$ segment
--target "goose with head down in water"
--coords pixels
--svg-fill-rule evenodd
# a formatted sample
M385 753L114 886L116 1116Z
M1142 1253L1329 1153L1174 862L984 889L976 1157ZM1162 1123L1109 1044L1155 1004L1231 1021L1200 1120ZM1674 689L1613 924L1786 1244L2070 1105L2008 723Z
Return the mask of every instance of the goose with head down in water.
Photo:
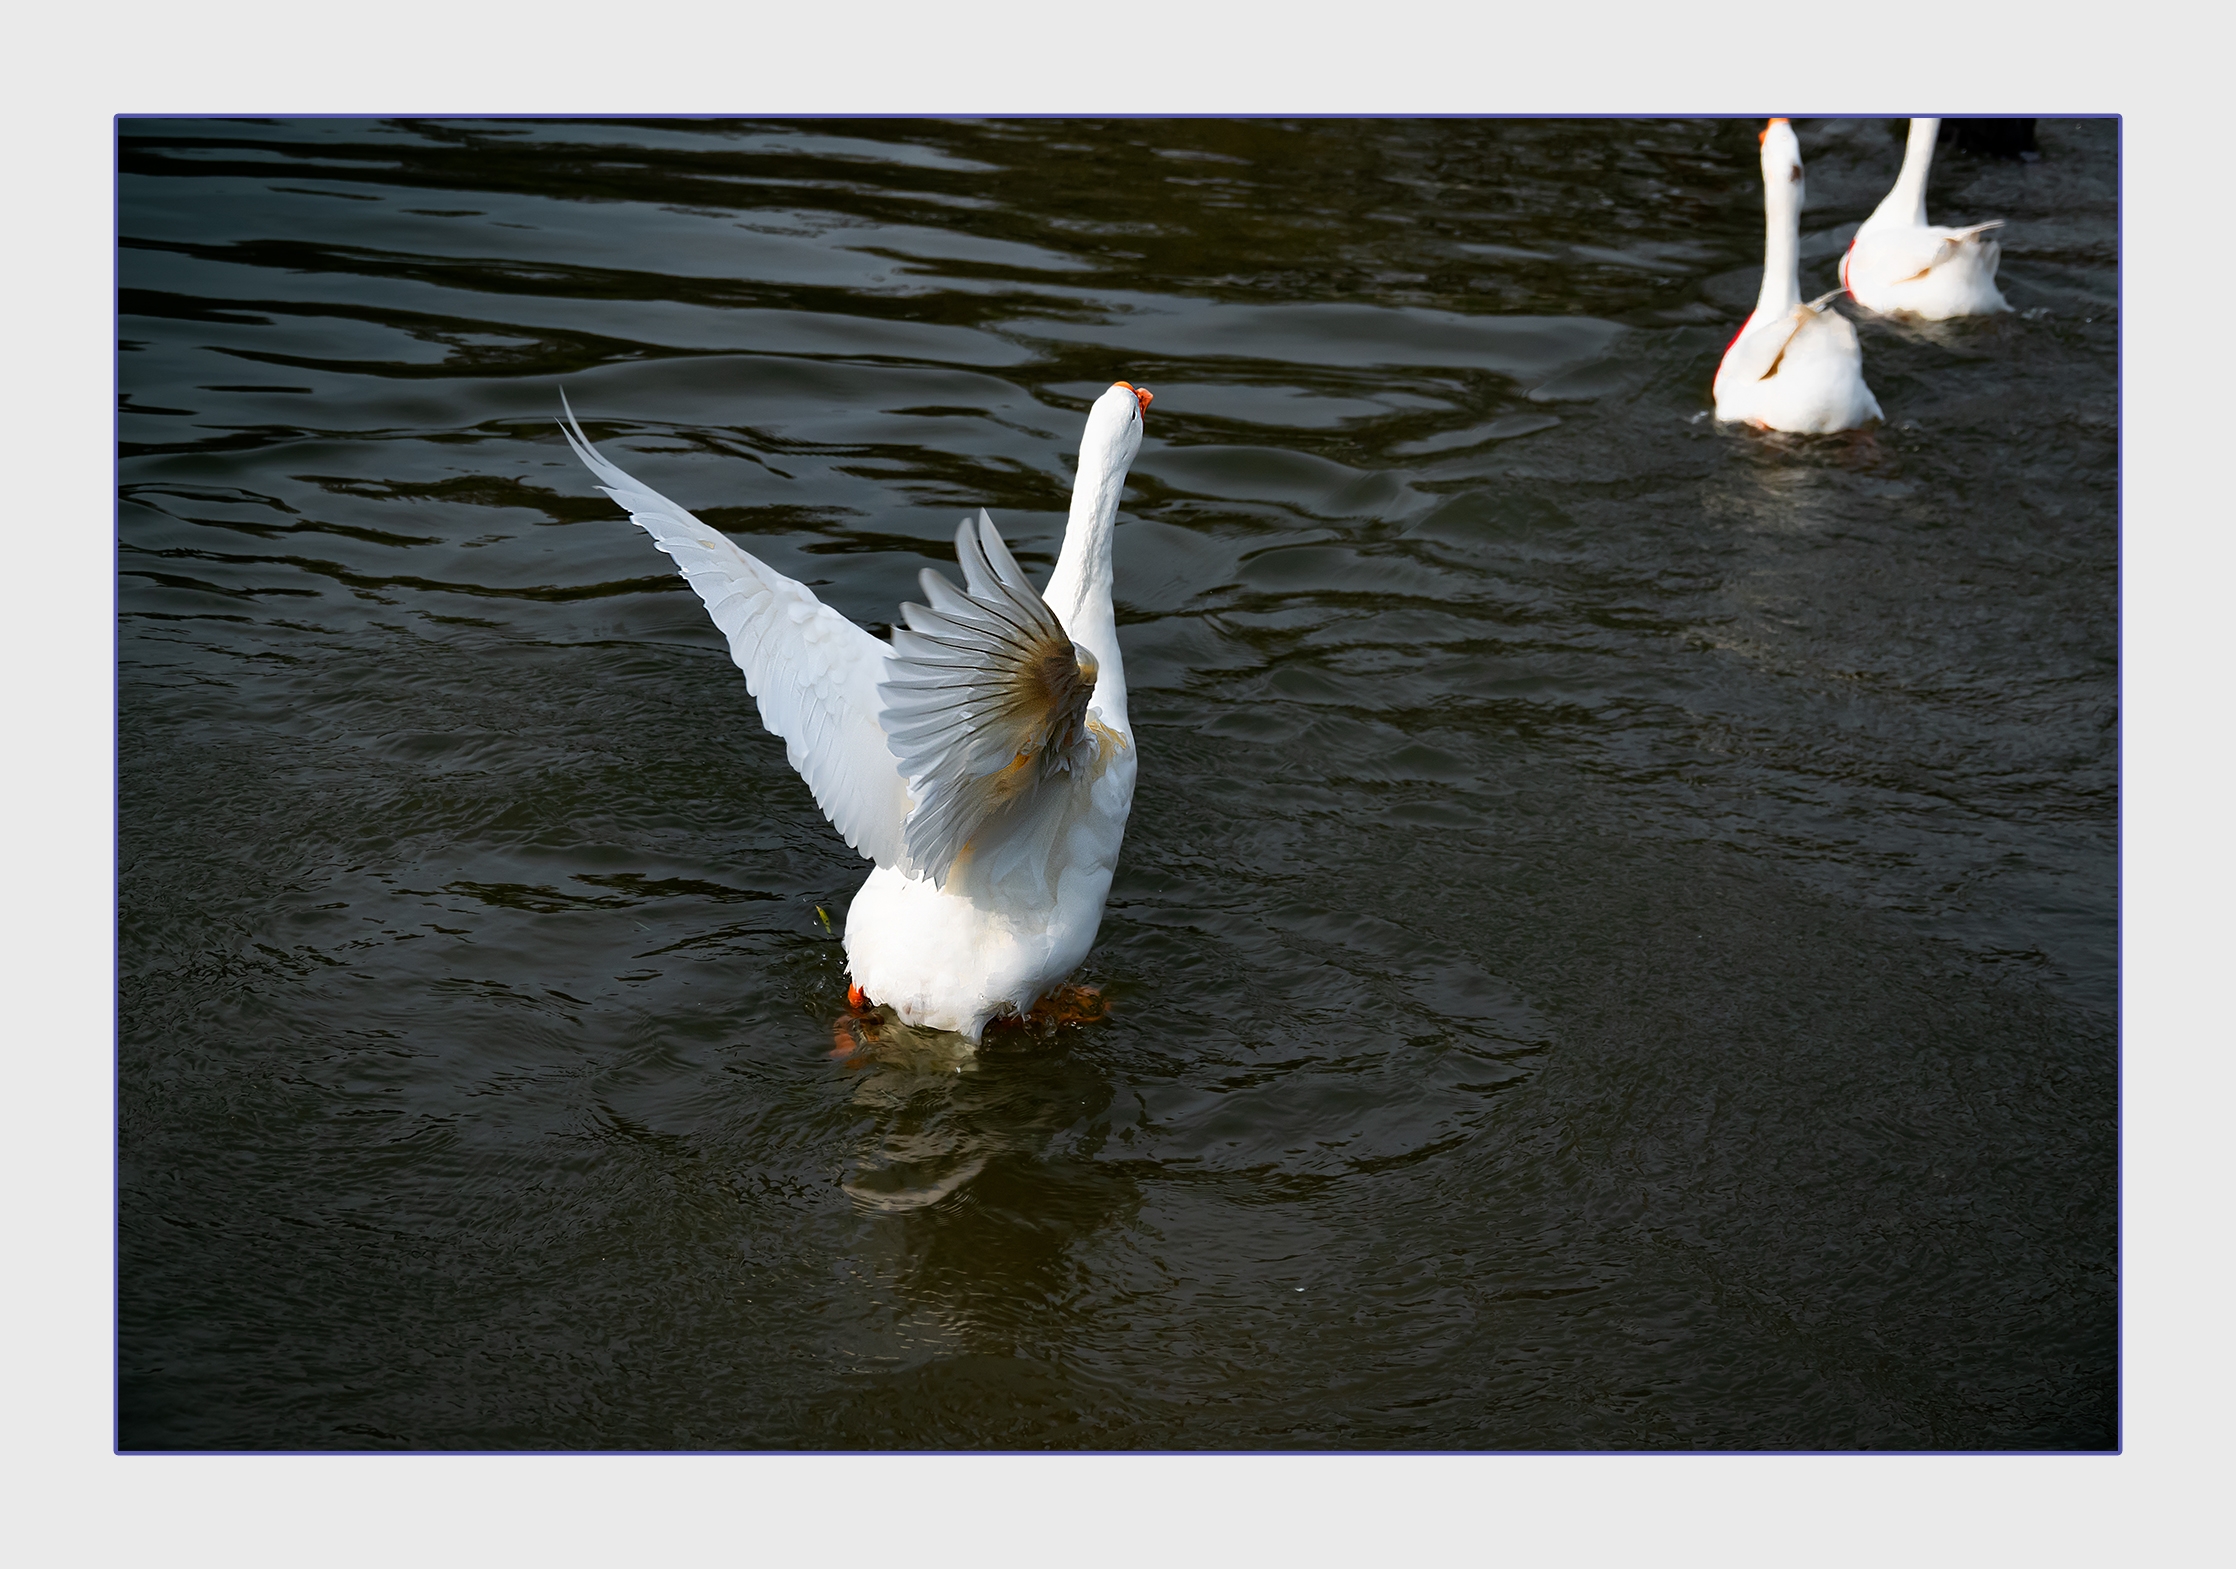
M963 587L928 568L919 577L928 604L907 604L889 642L874 637L597 453L568 410L566 438L609 495L670 555L725 636L763 718L833 826L875 867L850 906L843 934L854 1010L888 1005L905 1024L959 1033L975 1046L991 1020L1028 1014L1085 959L1098 929L1131 805L1137 767L1112 603L1112 537L1118 505L1152 394L1119 381L1090 407L1063 545L1045 590L1034 590L983 509L955 535Z
M1787 119L1772 119L1760 137L1766 223L1764 274L1756 307L1727 348L1712 385L1716 418L1785 432L1824 433L1849 429L1883 417L1877 400L1862 378L1860 345L1853 323L1828 308L1839 290L1806 304L1800 299L1798 277L1799 220L1805 189L1798 141Z

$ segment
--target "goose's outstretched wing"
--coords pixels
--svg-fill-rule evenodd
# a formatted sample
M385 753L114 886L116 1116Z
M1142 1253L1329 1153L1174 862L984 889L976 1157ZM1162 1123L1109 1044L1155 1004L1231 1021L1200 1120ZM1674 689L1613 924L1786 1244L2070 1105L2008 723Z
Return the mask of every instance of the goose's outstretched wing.
M961 591L931 568L919 575L929 605L904 604L905 628L896 628L881 720L917 804L905 824L904 870L930 877L943 888L957 858L985 832L1006 834L1013 819L988 827L1009 808L1025 805L1045 787L1081 779L1097 753L1087 714L1097 672L1020 570L986 512L961 522L955 540L967 587Z
M788 761L806 781L822 811L850 846L882 867L901 860L910 796L879 722L879 683L888 677L888 647L819 601L807 587L774 571L681 507L636 480L596 452L568 409L562 428L575 453L601 482L600 486L671 557L726 637L768 730L786 741Z

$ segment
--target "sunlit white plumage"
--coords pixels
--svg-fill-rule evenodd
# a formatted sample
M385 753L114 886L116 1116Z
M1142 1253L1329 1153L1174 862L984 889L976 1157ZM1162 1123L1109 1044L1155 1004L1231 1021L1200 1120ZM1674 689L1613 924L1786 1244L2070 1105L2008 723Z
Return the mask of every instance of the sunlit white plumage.
M1995 282L2001 247L1986 232L2003 226L2000 218L1958 229L1934 225L1926 221L1926 188L1940 121L1932 118L1913 118L1903 165L1894 188L1860 227L1841 263L1841 281L1858 303L1881 313L1901 312L1932 320L2010 310Z
M597 453L568 412L566 437L605 491L672 557L726 637L768 729L785 740L788 759L847 843L876 865L846 917L845 946L853 984L912 1025L957 1031L975 1043L994 1016L1025 1012L1085 958L1097 930L1131 805L1136 766L1112 602L1111 532L1127 472L1139 447L1148 394L1118 382L1090 408L1063 546L1045 592L1034 591L983 509L957 529L962 589L929 568L920 575L928 605L907 605L890 643L877 639Z
M1823 433L1848 429L1882 417L1881 408L1862 377L1860 344L1852 323L1827 307L1838 292L1805 304L1800 298L1798 279L1799 219L1805 187L1797 140L1787 120L1773 118L1763 134L1761 158L1765 197L1766 235L1764 275L1756 307L1727 349L1713 383L1716 418L1796 433Z

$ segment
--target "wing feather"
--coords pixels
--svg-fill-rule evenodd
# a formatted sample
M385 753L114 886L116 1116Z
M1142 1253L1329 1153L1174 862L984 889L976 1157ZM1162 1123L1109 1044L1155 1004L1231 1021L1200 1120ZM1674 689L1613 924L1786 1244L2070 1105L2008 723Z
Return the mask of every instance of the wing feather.
M1800 310L1788 312L1776 320L1742 331L1729 348L1716 377L1717 387L1761 380L1774 372L1789 342L1804 319Z
M1993 246L1996 242L1982 240L1981 236L1990 230L2004 226L2004 220L1996 219L1962 228L1936 230L1939 241L1931 260L1920 272L1919 277L1935 267L1944 265L1956 259L1966 247Z
M911 796L880 722L880 683L888 676L889 647L820 602L809 588L776 572L677 505L641 483L596 452L568 409L562 429L575 453L601 482L599 487L645 529L700 596L744 675L766 728L786 742L787 759L809 786L819 807L852 848L883 867L902 861Z
M931 569L919 575L928 604L902 606L905 626L895 629L889 672L878 688L885 704L879 719L916 803L906 822L904 870L927 875L943 888L957 858L974 845L996 819L1069 775L1077 781L1097 749L1086 718L1096 674L1019 568L984 510L958 526L957 551L967 587L960 589Z

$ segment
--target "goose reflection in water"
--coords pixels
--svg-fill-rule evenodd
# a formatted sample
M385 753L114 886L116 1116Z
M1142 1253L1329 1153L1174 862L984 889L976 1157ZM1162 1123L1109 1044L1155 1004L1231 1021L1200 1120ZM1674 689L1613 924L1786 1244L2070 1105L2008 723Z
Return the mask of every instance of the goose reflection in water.
M974 1054L949 1033L895 1026L888 1020L875 1043L845 1060L842 1070L855 1075L848 1105L859 1120L841 1167L841 1185L855 1212L845 1256L846 1328L833 1349L852 1370L929 1380L942 1386L920 1405L938 1421L970 1426L973 1403L1012 1401L1006 1384L981 1389L991 1357L1002 1364L1065 1331L1046 1308L1079 1296L1089 1256L1134 1226L1142 1198L1132 1163L1098 1157L1116 1092L1108 1070L1065 1032L994 1031ZM846 1441L876 1441L895 1410L881 1382L850 1392L828 1419Z
M1076 1025L1017 1025L991 1030L977 1051L952 1032L912 1026L890 1017L841 1018L831 1055L857 1077L849 1103L872 1120L849 1162L841 1186L855 1205L868 1212L903 1213L939 1204L970 1185L997 1158L1011 1154L1030 1161L1068 1127L1090 1119L1112 1099L1109 1084L1064 1051Z

